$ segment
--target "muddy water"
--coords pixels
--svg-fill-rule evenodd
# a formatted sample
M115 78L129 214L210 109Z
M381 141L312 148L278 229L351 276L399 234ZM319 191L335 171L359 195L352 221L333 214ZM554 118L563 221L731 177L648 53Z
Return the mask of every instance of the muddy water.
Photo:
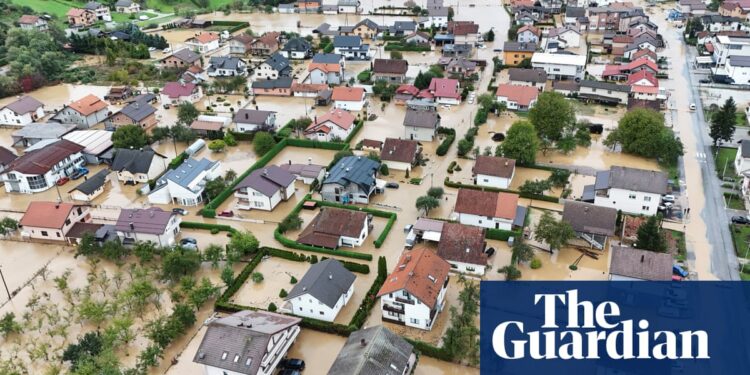
M102 98L108 93L110 86L104 86L81 85L65 84L60 84L58 85L45 87L26 93L45 104L45 111L59 110L65 105L72 101L77 100L89 94L92 94ZM15 96L0 99L0 107L16 100Z
M282 288L288 292L295 286L289 282L292 276L299 280L306 273L309 264L305 262L295 262L279 258L272 257L261 262L254 272L259 272L264 275L264 279L261 283L256 283L249 279L246 283L232 299L231 302L259 308L267 308L270 303L274 303L278 307L284 306L284 299L278 296Z

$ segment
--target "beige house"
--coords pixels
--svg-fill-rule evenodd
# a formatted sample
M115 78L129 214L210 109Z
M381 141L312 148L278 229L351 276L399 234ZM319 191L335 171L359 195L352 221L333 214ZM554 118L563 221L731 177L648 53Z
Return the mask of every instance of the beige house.
M20 224L22 237L32 239L55 241L68 242L67 235L71 228L77 223L87 223L91 221L91 216L88 206L69 203L64 203L37 201L29 204L24 215L18 224Z

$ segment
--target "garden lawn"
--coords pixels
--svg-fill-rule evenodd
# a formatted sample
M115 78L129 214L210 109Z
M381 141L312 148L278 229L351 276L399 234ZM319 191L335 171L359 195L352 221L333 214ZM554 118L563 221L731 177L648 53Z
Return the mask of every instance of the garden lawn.
M38 13L43 14L48 14L57 16L62 21L67 20L66 14L71 7L81 7L86 2L82 2L63 0L12 0L13 3L22 6L28 6Z
M745 210L745 208L742 197L736 194L728 193L724 193L724 196L727 207L731 209L738 210Z
M130 18L131 14L119 13L111 12L112 20L119 23L122 22L133 22L138 21L141 15L146 15L150 19L143 22L148 22L153 18L157 17L157 14L146 12L142 12L135 14L134 18Z
M735 252L738 257L745 257L746 249L747 251L748 242L750 242L750 226L746 225L730 224L730 230L732 238L734 244Z
M720 178L723 176L733 177L736 176L736 172L734 168L734 162L738 149L733 148L719 147L715 159L716 171ZM726 173L724 169L726 165Z

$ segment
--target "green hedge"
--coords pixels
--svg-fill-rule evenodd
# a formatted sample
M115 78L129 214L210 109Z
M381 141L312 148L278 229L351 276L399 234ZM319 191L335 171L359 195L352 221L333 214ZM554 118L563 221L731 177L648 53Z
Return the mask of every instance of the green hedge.
M397 43L393 42L388 42L385 47L385 51L397 51L420 52L427 52L431 51L431 47L428 45L413 45Z
M340 151L348 147L348 143L334 142L324 142L305 139L294 138L290 138L286 140L285 145L296 147L322 149L337 151Z
M346 257L365 260L372 260L372 254L361 253L343 250L336 250L308 245L300 243L285 237L281 234L277 227L274 231L274 238L286 247L313 252L330 255Z
M488 228L485 232L485 238L495 240L507 241L512 235L516 239L520 239L521 233L520 231L512 231L497 229Z
M454 142L456 134L455 129L442 127L437 128L437 133L440 134L446 135L446 137L441 143L436 150L436 154L439 156L443 156L446 155L452 143Z
M211 26L231 26L227 31L231 34L237 31L241 30L250 26L251 25L247 22L235 21L222 21L216 20L218 21L213 21L211 22Z
M229 299L234 295L247 280L262 259L267 253L264 251L259 251L243 269L233 282L217 300L215 306L216 310L222 311L235 312L247 309L247 307L229 303ZM239 309L235 309L235 307L239 307Z
M215 229L221 231L232 233L236 233L238 231L232 227L228 225L220 224L216 224L197 222L184 221L180 223L180 228L190 229L194 229L211 230Z
M369 315L371 310L375 306L377 299L377 294L380 289L387 278L387 272L381 272L380 268L379 266L378 274L366 295L365 295L359 308L350 321L349 326L359 330L363 326ZM379 262L385 262L385 257L379 257Z
M237 141L252 141L254 137L254 133L239 132L235 132L230 130L229 133L230 133L234 136Z
M276 257L298 262L311 262L311 257L304 255L306 254L296 253L285 250L267 247L262 247L261 250L265 251L269 255ZM352 272L355 272L363 274L369 274L370 270L368 265L346 261L339 260L345 268ZM322 260L327 259L324 256Z
M405 340L412 344L415 349L422 355L423 355L445 361L452 362L454 357L448 353L448 351L443 348L437 347L427 343L409 338L405 336Z
M470 189L487 191L494 192L504 192L518 194L522 198L552 202L559 203L560 198L552 196L523 193L521 193L515 190L507 189L494 188L475 185L464 184L456 182L451 181L447 176L444 181L444 185L449 187L456 188L465 188Z
M169 169L175 169L183 163L188 157L187 153L183 152L178 155L171 161L170 162L168 166Z
M358 120L354 128L350 134L349 134L345 140L345 143L350 144L350 143L362 128L364 124L364 120Z
M351 327L347 325L319 320L303 317L300 325L304 328L306 328L322 332L339 335L340 336L347 337L356 330Z

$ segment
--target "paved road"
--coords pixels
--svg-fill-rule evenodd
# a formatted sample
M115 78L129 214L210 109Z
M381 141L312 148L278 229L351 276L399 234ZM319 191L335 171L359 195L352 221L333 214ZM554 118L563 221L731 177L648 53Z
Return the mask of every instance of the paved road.
M655 16L668 46L662 54L671 60L670 80L663 81L665 86L671 90L671 118L674 129L682 139L685 146L685 156L680 160L681 179L686 185L686 193L691 209L691 216L686 224L688 255L692 268L698 272L699 279L739 280L738 263L734 252L722 195L711 152L711 140L708 135L696 81L690 71L692 59L681 39L681 31L666 24L661 17ZM695 103L698 109L692 112L688 110L690 103Z

